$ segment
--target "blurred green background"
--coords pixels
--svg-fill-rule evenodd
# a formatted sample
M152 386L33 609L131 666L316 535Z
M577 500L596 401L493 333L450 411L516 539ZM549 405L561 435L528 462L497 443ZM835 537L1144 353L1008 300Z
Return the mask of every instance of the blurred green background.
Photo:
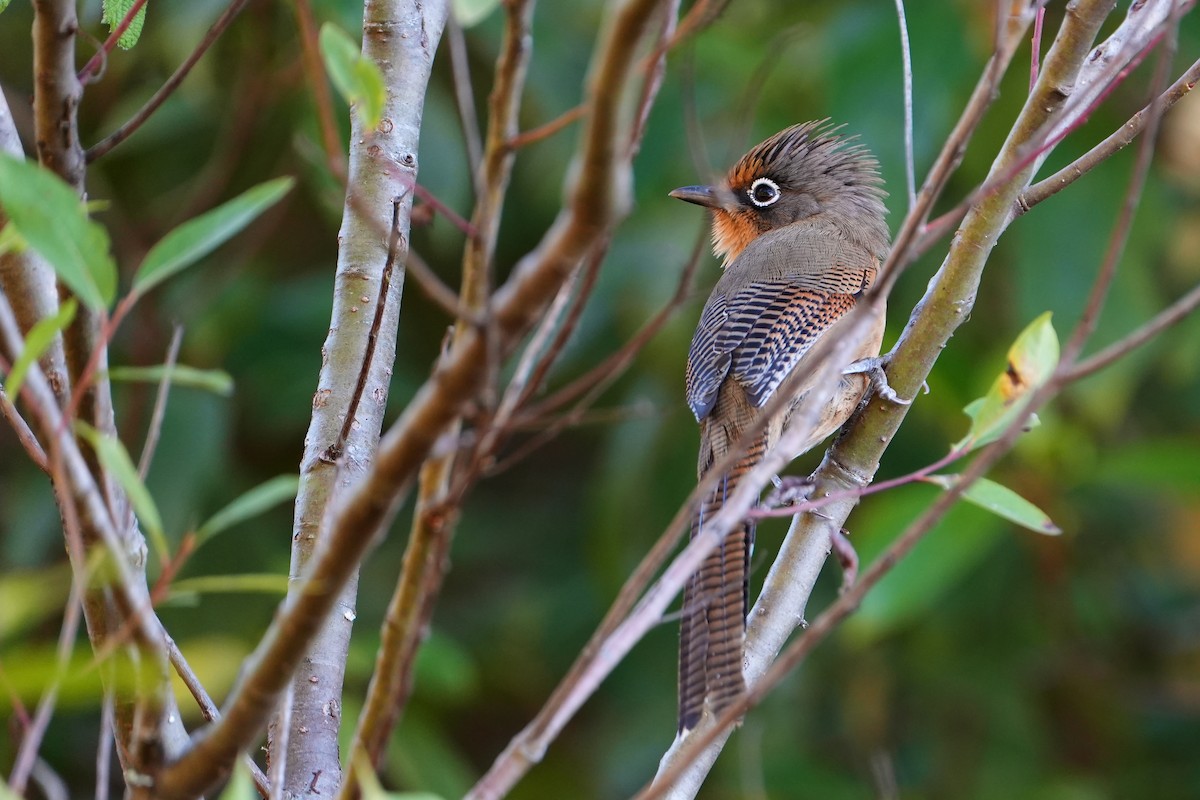
M1062 396L991 476L1039 504L1066 532L1056 539L1034 535L972 508L958 508L870 597L859 613L743 724L701 795L710 798L1021 797L1055 799L1200 797L1200 318L1193 318ZM125 272L173 225L270 176L296 174L300 187L245 234L143 301L116 338L114 364L160 364L174 323L185 326L182 363L229 371L237 386L232 398L174 389L149 483L174 540L249 487L297 468L328 319L342 195L324 168L291 5L255 1L145 129L94 165L87 181ZM706 257L697 294L601 402L619 421L578 427L472 493L462 514L448 578L419 664L415 697L394 740L385 776L394 786L459 796L545 700L634 566L694 484L695 424L682 399L682 368L692 327L718 267ZM893 3L844 0L800 3L738 0L691 47L674 54L636 166L636 205L615 239L584 321L550 380L557 387L617 347L667 300L704 221L696 208L667 199L666 192L724 169L750 144L791 123L826 116L843 123L881 158L894 229L904 212L900 45ZM973 314L947 347L884 460L880 477L898 476L940 458L967 427L961 408L988 388L1017 332L1047 309L1063 336L1078 316L1132 170L1132 147L1013 225L990 260ZM514 798L608 798L628 795L650 778L673 733L676 627L664 623L622 664L513 794ZM68 584L62 539L48 487L5 429L0 430L0 710L12 721L14 696L31 709L50 666ZM1200 99L1187 98L1171 113L1122 267L1092 349L1113 341L1200 281ZM926 171L972 88L991 47L991 4L910 2L918 178ZM110 58L104 79L87 89L81 124L85 146L108 134L149 96L200 38L225 3L201 0L185 4L152 3L141 43ZM161 616L215 696L222 698L279 600L278 595L214 593L171 600ZM577 105L603 4L541 2L522 124L530 129ZM500 237L500 276L537 242L557 210L576 127L520 151ZM420 182L465 217L473 202L445 47L441 48L426 104ZM85 638L42 752L81 798L91 794L100 714ZM287 572L291 513L286 506L222 535L197 553L181 577ZM349 720L363 695L407 531L409 507L364 570L345 701ZM410 283L404 302L388 419L394 418L427 374L449 320ZM953 203L980 181L1027 93L1029 47L1020 52L947 195ZM870 560L936 495L933 487L913 486L866 499L849 523L860 555ZM14 3L0 18L0 80L29 146L30 4ZM1046 175L1115 129L1145 102L1151 68L1145 65L1050 158ZM463 237L442 218L413 232L413 247L455 286ZM482 114L503 21L495 12L465 33ZM946 250L944 242L908 272L891 301L889 347ZM118 387L119 428L128 447L140 450L153 400L152 388ZM318 0L317 17L358 31L356 4ZM1176 75L1200 53L1200 20L1188 17L1181 35ZM785 527L761 525L754 576L760 581ZM684 121L693 102L708 152L690 154ZM827 571L809 613L831 600L840 576ZM100 38L98 1L80 4L85 30ZM15 751L12 722L0 742L0 771L7 773ZM771 70L756 100L747 89L766 58ZM1063 11L1053 1L1047 15L1047 47Z

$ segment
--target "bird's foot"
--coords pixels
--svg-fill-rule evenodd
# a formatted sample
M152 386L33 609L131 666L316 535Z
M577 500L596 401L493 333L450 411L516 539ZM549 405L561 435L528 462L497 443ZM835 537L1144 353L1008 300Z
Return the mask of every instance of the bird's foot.
M849 539L848 532L844 527L831 535L831 550L838 559L843 571L843 578L839 593L843 594L852 588L856 581L859 563L859 559L856 551Z
M888 382L885 369L889 359L885 356L877 356L858 360L849 365L842 374L865 374L868 378L871 393L876 394L889 401L899 405L909 405L913 401L903 399L892 389Z
M814 484L810 476L776 476L773 480L775 487L763 502L765 508L780 508L806 501L811 494Z

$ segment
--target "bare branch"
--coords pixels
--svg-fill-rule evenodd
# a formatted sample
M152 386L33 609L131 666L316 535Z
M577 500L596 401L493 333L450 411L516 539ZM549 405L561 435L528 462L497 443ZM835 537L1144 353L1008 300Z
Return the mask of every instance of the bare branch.
M1077 180L1133 141L1145 129L1149 112L1155 103L1160 103L1164 110L1169 109L1192 90L1200 78L1200 60L1192 64L1168 90L1134 115L1122 126L1082 156L1052 175L1034 184L1021 194L1017 202L1017 214L1023 214L1035 205L1052 196Z
M482 317L463 306L455 292L440 279L424 259L410 247L405 269L406 277L412 278L431 301L455 320L464 320L473 325L480 326L484 324Z
M196 47L167 80L135 114L115 131L87 150L86 159L89 163L103 156L134 133L171 96L210 47L221 35L246 5L249 0L230 0L230 4L216 20Z
M302 464L293 531L292 584L287 601L228 699L223 716L197 737L193 748L161 772L156 790L162 798L184 798L199 795L227 775L235 757L259 734L291 680L293 696L292 728L305 727L307 734L289 736L284 797L328 792L342 781L337 745L343 667L354 610L357 562L375 528L356 531L365 539L357 551L339 552L334 537L319 536L323 521L331 516L328 506L340 486L351 485L368 469L377 442L394 355L401 281L393 281L363 397L341 459L334 463L327 458L330 446L338 441L363 359L371 322L356 311L379 296L388 243L377 232L390 230L393 198L402 198L400 244L406 249L409 213L415 182L421 112L433 54L448 12L445 2L392 2L368 4L363 29L363 55L379 65L387 91L382 121L375 131L362 130L358 116L353 119L346 206L343 217L331 323ZM332 551L338 564L333 573L320 567ZM291 674L305 652L307 667L302 674ZM314 785L312 770L321 770L319 785Z
M49 472L49 464L45 453L33 432L20 414L2 386L0 386L0 414L8 423L31 461L43 472Z
M581 104L574 107L565 112L558 117L540 126L512 137L508 143L509 148L516 150L550 137L574 122L584 117L587 110L585 106Z
M18 797L24 794L27 782L35 766L41 744L55 707L59 688L66 674L78 629L84 584L79 581L77 573L73 577L70 595L66 607L57 645L55 671L44 690L33 718L24 731L13 767L8 779L9 787Z
M139 12L145 7L147 0L134 0L122 18L112 30L100 49L85 65L78 75L78 80L82 83L87 83L102 73L106 60Z
M164 362L164 371L159 383L151 418L138 466L138 475L144 481L148 473L160 435L170 389L172 372L177 360L182 339L183 326L175 325Z
M1091 289L1079 321L1063 348L1061 357L1064 362L1074 363L1095 330L1108 292L1116 275L1116 271L1125 248L1154 152L1164 107L1160 96L1167 79L1169 69L1177 48L1177 19L1172 13L1166 46L1161 51L1152 86L1152 101L1148 118L1146 132L1139 146L1132 176L1099 271Z
M302 48L305 75L312 92L326 161L331 172L340 182L345 183L347 169L344 148L340 142L332 99L319 51L318 34L309 0L295 0L295 7Z
M1077 381L1108 366L1157 336L1161 332L1183 320L1200 305L1200 284L1146 323L1128 335L1091 356L1078 362L1071 367L1066 376L1069 381Z
M461 26L453 14L448 19L446 32L450 55L456 103L459 111L469 165L472 174L478 176L483 156L483 148L479 131L479 125L470 73L470 66L464 33Z
M373 675L351 749L350 764L359 765L365 755L376 766L412 689L412 666L440 589L457 510L443 502L454 461L453 447L431 454L421 468L417 502L401 573L387 611ZM517 131L518 117L531 51L532 0L516 0L506 5L507 17L503 44L496 63L494 84L489 99L489 119L485 149L475 162L476 201L463 258L462 282L458 301L480 325L458 318L450 347L460 347L471 334L484 337L486 374L489 381L495 352L495 337L488 306L500 219L515 156L508 144ZM477 135L473 117L474 107L460 98L468 140ZM340 790L341 798L352 798L359 788L355 765ZM455 68L459 94L470 90L465 64ZM445 436L456 440L462 421L452 421Z
M906 186L909 210L916 205L915 173L913 137L913 97L911 55L908 29L904 5L904 0L895 0L901 40L904 110L904 137Z

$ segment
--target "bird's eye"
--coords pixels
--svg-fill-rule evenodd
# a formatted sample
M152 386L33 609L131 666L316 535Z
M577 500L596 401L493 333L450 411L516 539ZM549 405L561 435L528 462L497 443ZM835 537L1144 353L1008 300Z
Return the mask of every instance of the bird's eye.
M759 207L766 207L775 203L780 198L780 191L778 185L769 178L762 177L755 180L748 191L748 196L753 204Z

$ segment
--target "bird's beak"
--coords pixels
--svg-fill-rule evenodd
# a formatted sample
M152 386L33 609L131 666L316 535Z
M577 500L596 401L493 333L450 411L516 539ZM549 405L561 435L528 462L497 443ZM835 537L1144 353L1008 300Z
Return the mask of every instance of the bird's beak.
M670 192L669 196L680 200L714 209L721 208L721 203L717 194L712 186L702 185L680 187Z

